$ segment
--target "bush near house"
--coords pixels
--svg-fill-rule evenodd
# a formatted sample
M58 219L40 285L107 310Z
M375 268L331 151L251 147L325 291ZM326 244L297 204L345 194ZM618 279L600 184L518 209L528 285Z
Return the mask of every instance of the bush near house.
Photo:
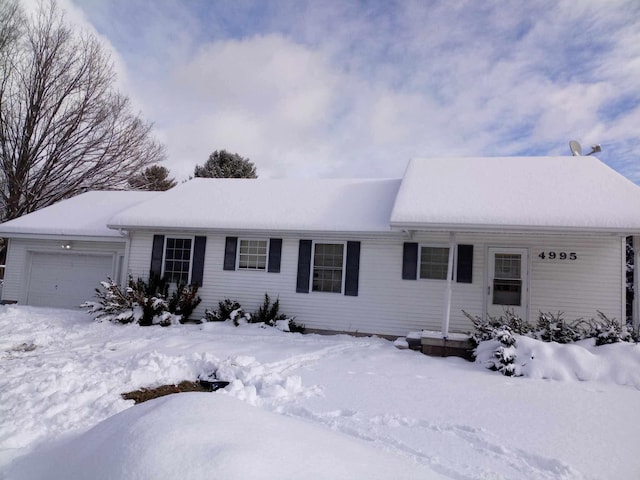
M598 318L588 320L578 319L572 322L566 321L563 317L563 311L556 314L548 312L540 312L536 326L523 320L511 310L506 310L503 316L495 317L488 315L484 319L478 316L473 316L463 311L464 315L471 320L476 331L470 335L475 347L474 353L477 353L479 345L484 342L494 342L493 357L486 364L487 368L498 371L508 376L517 375L515 367L515 361L517 357L517 340L515 335L527 336L545 342L569 343L594 337L596 346L620 342L640 342L640 330L632 328L615 319L609 319L603 312L597 311Z
M231 320L236 327L241 323L259 323L265 326L275 327L283 331L304 333L305 326L295 322L295 317L290 317L286 314L280 313L280 308L279 299L272 303L269 295L265 293L264 301L257 311L252 314L245 312L239 302L226 299L218 303L218 310L205 310L205 321L224 321Z
M193 311L201 301L197 293L198 287L194 285L187 286L178 285L175 291L169 296L169 283L155 275L151 275L148 283L139 278L135 280L129 275L127 288L122 288L110 278L100 283L103 288L96 288L96 296L99 301L88 301L80 305L98 320L105 320L125 324L135 322L142 326L158 325L167 326L177 321L184 322L188 320Z

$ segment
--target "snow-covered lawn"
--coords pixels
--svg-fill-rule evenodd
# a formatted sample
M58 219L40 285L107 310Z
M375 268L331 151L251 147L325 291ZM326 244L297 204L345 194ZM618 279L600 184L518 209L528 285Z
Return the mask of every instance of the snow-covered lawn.
M142 327L95 323L83 312L10 306L0 308L0 479L131 479L374 478L527 479L640 479L640 345L622 344L603 347L526 343L524 352L532 358L524 371L531 377L507 378L460 359L431 358L412 351L396 349L390 341L374 338L290 334L251 325L239 327L215 323L167 327ZM213 372L232 384L216 393L188 393L173 395L134 406L119 394L144 387L195 379Z

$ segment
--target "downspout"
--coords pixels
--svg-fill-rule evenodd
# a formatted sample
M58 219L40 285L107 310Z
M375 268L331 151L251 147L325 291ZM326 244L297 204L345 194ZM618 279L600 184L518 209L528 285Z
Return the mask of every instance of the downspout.
M125 244L125 249L123 257L122 268L120 273L119 285L128 285L129 269L130 247L131 241L130 232L126 230L120 228L119 231L120 235L126 239Z
M444 309L442 327L442 338L447 339L449 331L450 313L451 308L452 288L453 267L455 256L455 236L454 232L450 232L449 237L449 251L447 275L447 283L445 295Z

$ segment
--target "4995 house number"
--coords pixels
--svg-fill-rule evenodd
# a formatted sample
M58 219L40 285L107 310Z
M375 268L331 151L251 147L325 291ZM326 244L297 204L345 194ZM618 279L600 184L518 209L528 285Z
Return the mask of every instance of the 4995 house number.
M563 260L574 261L578 259L577 252L566 252L546 251L548 252L543 251L537 256L543 260Z

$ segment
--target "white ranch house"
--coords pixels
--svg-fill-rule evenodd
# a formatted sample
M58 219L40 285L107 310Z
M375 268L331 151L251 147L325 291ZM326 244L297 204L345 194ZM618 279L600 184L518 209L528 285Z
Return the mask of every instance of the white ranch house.
M2 301L44 306L73 307L92 298L95 287L108 276L124 282L128 276L147 278L152 271L181 282L198 283L202 302L194 317L226 298L237 300L248 310L257 309L265 294L280 298L281 308L311 330L403 336L412 331L437 331L444 337L472 329L462 310L474 315L500 315L507 307L534 321L539 312L563 312L567 320L595 317L597 309L620 320L625 318L625 236L640 235L640 188L595 158L573 157L440 158L411 160L402 179L380 180L340 179L195 179L164 192L89 192L0 225L0 235L9 239Z

